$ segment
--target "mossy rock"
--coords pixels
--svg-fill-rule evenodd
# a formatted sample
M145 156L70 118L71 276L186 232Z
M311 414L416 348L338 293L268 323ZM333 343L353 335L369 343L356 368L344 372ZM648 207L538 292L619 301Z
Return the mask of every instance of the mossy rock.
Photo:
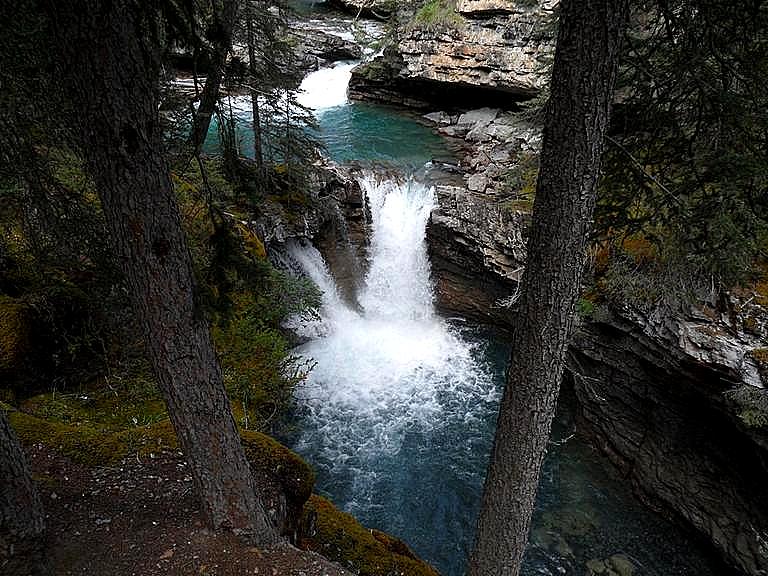
M361 576L438 576L437 572L429 565L415 557L405 543L382 532L369 530L363 527L353 516L338 509L328 500L318 495L312 495L305 506L302 521L302 533L299 543L301 548L314 551L339 564Z
M295 540L304 505L311 495L315 482L315 472L301 457L269 436L258 432L244 430L240 432L246 457L264 498L275 500L285 499L285 513L276 513L274 520L281 532Z
M0 296L0 375L8 381L19 379L21 374L25 369L27 361L30 355L30 340L32 323L31 316L31 311L27 305L20 300L5 296Z

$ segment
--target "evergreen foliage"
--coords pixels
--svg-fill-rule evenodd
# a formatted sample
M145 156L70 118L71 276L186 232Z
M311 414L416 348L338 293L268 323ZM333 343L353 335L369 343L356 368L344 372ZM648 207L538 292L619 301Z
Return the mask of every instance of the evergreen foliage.
M312 121L311 114L294 102L301 72L295 68L286 28L286 7L273 8L265 2L245 2L234 35L244 41L246 16L254 18L256 64L252 75L241 57L230 55L223 82L229 94L242 93L255 86L261 91L264 147L262 163L242 157L227 96L219 101L220 131L231 135L220 147L227 162L199 157L190 164L184 153L196 96L181 92L168 81L186 57L195 73L206 68L219 44L224 3L181 2L160 2L148 15L146 31L161 46L164 76L157 79L162 88L166 154L175 166L172 176L200 289L201 303L212 322L214 335L238 418L252 428L273 426L291 399L292 388L303 378L308 367L292 354L281 324L291 314L308 313L320 303L316 288L276 270L267 259L263 241L244 223L258 216L265 202L285 199L284 206L303 199L315 150L306 128ZM17 339L29 360L15 365L16 356L2 361L3 388L14 387L10 397L21 399L41 390L117 390L121 382L149 382L141 394L151 403L160 400L146 362L141 335L127 298L127 289L106 237L106 228L97 191L84 169L81 152L61 127L63 117L76 117L41 71L53 65L47 30L39 14L29 10L0 44L1 119L6 129L0 137L0 301L3 315L23 323L35 337Z
M636 2L633 24L626 36L617 104L595 224L602 240L612 239L614 252L621 257L623 240L637 235L655 244L663 263L656 267L669 278L684 278L683 285L726 288L749 279L754 262L765 257L768 246L768 118L765 113L768 102L768 5L747 0L724 3L711 0L690 0L672 5L663 0ZM659 274L645 267L658 280Z

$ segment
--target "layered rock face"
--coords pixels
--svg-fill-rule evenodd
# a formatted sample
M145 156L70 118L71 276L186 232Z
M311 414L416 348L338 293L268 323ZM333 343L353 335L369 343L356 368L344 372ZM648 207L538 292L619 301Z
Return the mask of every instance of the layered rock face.
M336 280L342 296L350 303L354 303L357 286L363 276L362 265L368 240L368 225L370 218L366 198L357 181L349 170L327 160L320 160L314 173L304 205L286 207L278 201L265 201L260 208L261 214L256 220L246 223L267 249L278 265L286 265L284 245L289 239L303 239L312 242L320 251L330 271Z
M317 69L333 62L344 60L357 60L362 58L362 48L353 42L323 31L298 27L293 30L293 34L296 39L294 50L303 69L308 71Z
M516 100L528 98L539 92L546 82L547 66L553 55L552 27L547 25L556 2L552 0L459 0L451 13L451 5L445 0L432 0L450 15L447 22L432 22L418 12L399 27L395 44L374 62L360 67L354 72L350 88L351 97L409 105L424 108L429 104L442 106L469 107L480 102L493 105L513 105ZM397 94L414 96L404 100Z
M546 65L553 55L553 45L545 24L552 11L555 2L495 0L458 0L455 10L458 17L454 26L438 34L417 22L407 28L397 44L406 68L400 73L407 77L489 88L523 96L530 96L538 92L546 81Z
M672 516L681 517L709 537L728 560L749 575L768 575L768 453L768 431L764 428L749 428L740 421L724 393L735 385L761 385L756 364L743 352L756 344L753 338L726 333L718 322L705 318L682 319L669 316L645 317L635 314L615 314L598 322L586 322L578 331L569 352L569 366L573 374L579 409L579 430L587 435L611 458L646 501Z
M534 153L538 146L538 131L526 123L496 109L484 108L457 115L440 112L429 114L424 117L435 123L442 134L454 138L460 138L463 143L458 175L453 175L452 181L435 183L439 207L432 213L427 229L430 257L436 285L437 306L445 310L502 327L510 321L507 312L523 270L525 258L525 232L528 226L531 198L519 190L512 191L507 181L521 175L516 171L523 159Z
M427 229L429 254L436 286L437 306L443 310L504 327L509 323L508 308L523 269L525 241L522 235L528 216L524 213L505 210L495 199L469 191L460 186L436 185L436 191L440 208L432 213Z
M582 322L569 351L569 367L578 401L579 429L609 456L648 504L675 518L685 521L707 536L731 563L749 575L768 575L768 464L768 429L748 426L739 418L744 408L728 398L727 390L745 389L768 405L765 377L768 360L765 339L768 328L768 311L754 303L758 298L750 293L730 299L727 313L691 311L688 317L660 309L649 315L600 307L600 314ZM433 213L427 231L438 304L443 310L508 328L510 313L525 262L525 230L530 219L531 198L521 190L535 186L535 170L527 176L518 163L536 153L540 136L535 127L492 108L456 115L440 112L427 115L445 135L464 139L465 150L453 183L436 184L439 208Z

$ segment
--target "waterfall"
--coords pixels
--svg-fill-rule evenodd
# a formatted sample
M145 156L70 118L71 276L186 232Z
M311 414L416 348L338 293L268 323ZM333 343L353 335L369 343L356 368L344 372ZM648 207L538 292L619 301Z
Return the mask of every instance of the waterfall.
M360 183L368 198L372 216L371 262L365 285L360 301L365 313L371 316L383 316L408 320L427 319L433 316L433 297L425 238L425 227L430 214L435 205L434 190L411 179L401 182L388 178L378 179L374 173L368 173L361 178Z
M339 505L358 515L363 521L381 525L376 515L386 507L402 507L420 491L424 504L432 482L465 484L466 462L485 457L489 436L486 430L497 402L497 389L491 369L478 359L477 349L435 313L425 237L425 225L435 202L433 189L409 179L397 181L366 173L359 182L368 195L372 216L372 234L368 272L359 297L361 311L352 310L341 299L319 253L309 245L292 244L290 254L323 291L322 335L299 348L297 352L316 361L316 366L298 393L301 433L293 446L318 468L321 486ZM435 464L435 455L424 455L438 448L445 466L462 461L451 470ZM411 486L400 477L409 470L416 475ZM446 504L436 503L427 510L434 514ZM394 529L389 511L388 528ZM432 524L424 519L424 530Z
M298 100L300 104L317 112L327 109L341 106L347 103L347 88L351 75L351 71L359 62L336 62L332 67L320 69L307 75L303 80L299 88Z

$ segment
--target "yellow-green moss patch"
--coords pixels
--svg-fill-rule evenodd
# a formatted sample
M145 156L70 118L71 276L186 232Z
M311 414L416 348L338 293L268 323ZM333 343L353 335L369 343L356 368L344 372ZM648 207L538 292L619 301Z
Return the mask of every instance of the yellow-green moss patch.
M23 412L13 410L8 413L9 420L23 444L43 443L76 462L90 466L107 465L114 463L131 453L146 454L177 446L170 422L162 422L154 425L115 432L106 429L83 425L74 426L44 420Z
M318 495L312 495L305 506L302 522L303 532L300 543L301 547L314 551L362 576L438 576L437 572L427 564L415 557L405 543L381 532L367 530L351 515L339 510L328 500Z
M165 404L155 386L149 379L134 378L117 386L107 387L102 385L93 391L86 391L75 393L46 393L35 396L24 401L21 405L22 411L47 421L71 425L83 425L116 431L153 424L168 419Z

